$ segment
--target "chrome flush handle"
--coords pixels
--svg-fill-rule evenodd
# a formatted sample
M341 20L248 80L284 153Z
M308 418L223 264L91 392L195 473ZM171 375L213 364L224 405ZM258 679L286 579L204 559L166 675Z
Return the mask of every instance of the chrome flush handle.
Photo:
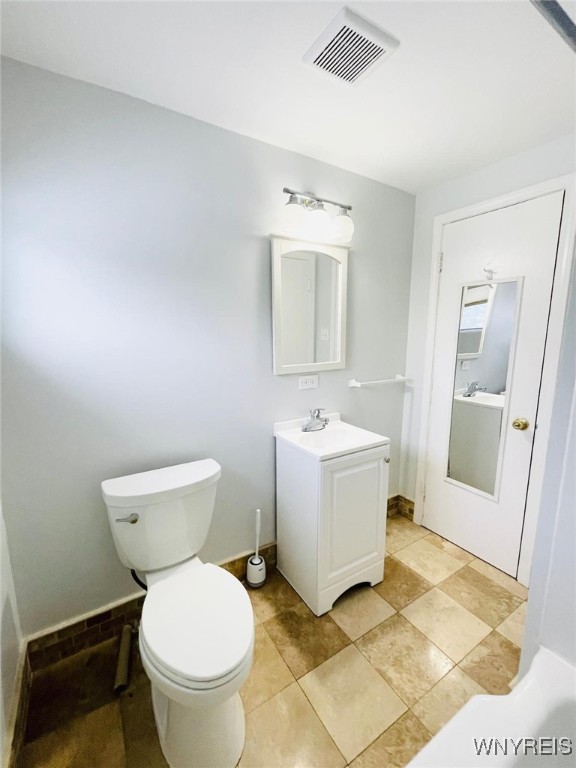
M139 515L137 513L133 513L129 515L129 516L121 518L116 518L115 522L120 523L126 523L135 524L137 523L139 519Z

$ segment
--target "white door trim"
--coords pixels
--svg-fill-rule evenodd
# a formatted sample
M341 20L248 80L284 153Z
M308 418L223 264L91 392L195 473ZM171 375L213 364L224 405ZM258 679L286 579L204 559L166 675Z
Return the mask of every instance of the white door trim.
M576 194L576 174L570 174L434 217L431 275L427 324L426 349L423 382L422 415L419 444L414 521L420 525L423 516L429 431L431 387L433 368L433 353L435 341L440 269L440 253L444 226L461 220L520 203L563 189L565 195L544 362L538 411L538 429L535 436L517 578L521 583L528 585L545 468L551 417L567 302L571 270L576 240L575 226Z

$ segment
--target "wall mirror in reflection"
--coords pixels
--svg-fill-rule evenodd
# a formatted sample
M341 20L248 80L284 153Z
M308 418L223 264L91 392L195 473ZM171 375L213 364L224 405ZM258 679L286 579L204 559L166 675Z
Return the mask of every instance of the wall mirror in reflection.
M458 340L458 359L474 358L482 353L486 329L489 321L495 289L489 284L466 286L463 289Z
M496 495L502 450L503 417L509 392L507 388L512 364L522 278L464 285L462 289L451 416L447 478L492 496Z
M345 363L346 291L347 248L321 245L273 237L272 246L274 365L274 374L300 373L344 368Z

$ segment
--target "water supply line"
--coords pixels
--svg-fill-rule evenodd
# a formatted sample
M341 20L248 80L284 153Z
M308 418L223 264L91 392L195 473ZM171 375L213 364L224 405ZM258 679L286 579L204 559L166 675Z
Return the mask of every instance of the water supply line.
M138 576L135 570L131 568L130 572L132 576L132 577L137 584L146 591L147 591L147 586Z

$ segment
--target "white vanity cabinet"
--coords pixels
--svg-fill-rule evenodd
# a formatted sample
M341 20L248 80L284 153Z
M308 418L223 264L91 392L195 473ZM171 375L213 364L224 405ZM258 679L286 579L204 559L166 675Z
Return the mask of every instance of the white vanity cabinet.
M320 615L331 609L335 600L351 586L365 582L375 585L383 579L389 459L389 438L341 422L338 414L330 414L330 422L324 431L309 433L300 432L302 421L276 424L277 527L278 568L315 614Z

